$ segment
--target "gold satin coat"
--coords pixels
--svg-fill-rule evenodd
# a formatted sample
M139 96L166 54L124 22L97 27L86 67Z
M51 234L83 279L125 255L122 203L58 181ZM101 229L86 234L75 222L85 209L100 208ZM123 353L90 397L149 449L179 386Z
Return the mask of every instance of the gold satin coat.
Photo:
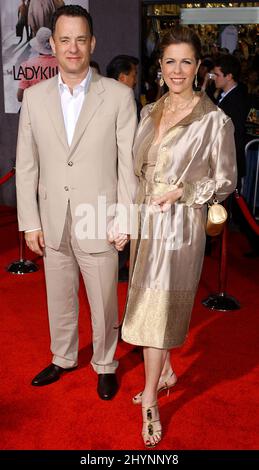
M205 243L205 227L207 203L215 193L218 200L223 201L236 187L236 164L234 134L234 129L231 119L204 94L188 116L167 131L157 149L157 159L151 181L146 181L142 170L144 157L148 151L154 139L155 129L161 118L166 93L157 103L148 105L143 109L134 144L135 172L139 179L139 188L136 202L140 208L143 203L149 204L150 211L149 220L159 217L161 227L168 213L154 215L150 203L152 196L162 195L183 183L183 197L171 207L171 234L174 242L169 250L167 238L157 239L151 236L147 239L140 236L144 216L139 216L138 236L131 243L131 272L128 296L122 328L122 339L131 344L167 349L182 345L188 332L192 308L202 269ZM181 232L179 244L176 236Z

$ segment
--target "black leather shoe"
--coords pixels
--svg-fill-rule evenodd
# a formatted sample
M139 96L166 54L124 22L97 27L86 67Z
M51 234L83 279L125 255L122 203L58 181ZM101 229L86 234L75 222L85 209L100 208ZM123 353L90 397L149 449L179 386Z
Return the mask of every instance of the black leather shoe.
M108 400L112 399L115 395L118 389L118 385L115 373L106 373L102 374L98 374L98 382L97 391L100 398L104 400Z
M50 384L58 380L63 372L68 371L74 370L76 367L65 369L52 363L38 374L34 378L31 383L31 385L36 386L42 386Z

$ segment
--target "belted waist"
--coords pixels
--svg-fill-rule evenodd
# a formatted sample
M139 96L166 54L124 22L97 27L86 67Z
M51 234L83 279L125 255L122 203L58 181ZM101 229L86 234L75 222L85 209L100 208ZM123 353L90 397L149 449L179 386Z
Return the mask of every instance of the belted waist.
M141 187L141 191L144 196L159 196L164 194L169 191L172 191L180 187L176 184L161 182L147 181L143 178L141 178L140 181Z

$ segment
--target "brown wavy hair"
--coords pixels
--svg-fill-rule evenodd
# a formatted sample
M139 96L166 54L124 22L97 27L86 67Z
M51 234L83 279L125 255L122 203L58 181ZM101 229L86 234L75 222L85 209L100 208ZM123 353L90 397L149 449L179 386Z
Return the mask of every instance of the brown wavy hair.
M159 48L160 58L162 58L167 47L173 44L177 44L184 43L189 44L193 48L195 55L197 63L201 57L201 42L199 36L190 28L186 26L179 25L175 25L175 26L171 28L169 32L164 35L160 43Z

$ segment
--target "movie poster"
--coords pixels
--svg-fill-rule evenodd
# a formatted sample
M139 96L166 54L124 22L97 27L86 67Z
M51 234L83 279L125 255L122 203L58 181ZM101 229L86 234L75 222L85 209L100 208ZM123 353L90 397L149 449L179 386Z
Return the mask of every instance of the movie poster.
M4 91L5 113L18 113L20 108L24 89L29 86L37 82L38 79L44 79L49 78L57 73L56 59L52 56L48 41L51 22L51 17L56 8L65 4L78 4L88 9L89 5L89 0L70 0L66 1L60 0L1 0L1 17L2 51Z

